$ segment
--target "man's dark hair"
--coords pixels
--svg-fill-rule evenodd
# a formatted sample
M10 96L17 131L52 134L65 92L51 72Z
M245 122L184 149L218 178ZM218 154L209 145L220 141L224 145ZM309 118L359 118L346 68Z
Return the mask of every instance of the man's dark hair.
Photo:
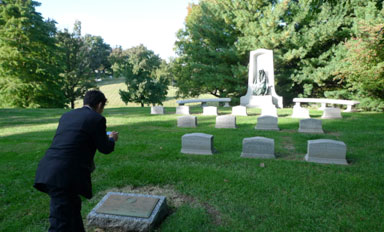
M91 90L87 92L86 93L84 97L83 102L84 105L88 105L93 108L97 108L95 107L100 103L102 103L103 107L105 105L107 100L105 96L101 91L97 90Z

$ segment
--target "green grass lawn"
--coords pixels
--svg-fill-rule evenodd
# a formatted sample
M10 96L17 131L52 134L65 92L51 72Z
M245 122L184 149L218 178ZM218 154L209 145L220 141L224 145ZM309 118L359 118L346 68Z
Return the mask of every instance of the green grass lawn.
M191 109L192 114L198 117L198 128L177 128L176 123L175 107L166 107L166 115L149 115L150 108L130 107L107 108L104 113L109 129L121 132L114 153L108 155L96 154L96 169L93 175L94 198L83 202L82 214L84 218L103 196L109 191L119 191L165 195L172 211L157 230L162 231L355 231L384 231L384 146L384 113L343 113L343 119L323 120L323 128L326 133L322 135L297 133L299 119L290 119L291 109L278 109L280 132L258 131L254 130L260 110L250 109L248 117L237 117L238 129L215 129L215 116L201 116L202 109L196 106ZM68 110L62 109L0 109L0 231L48 231L49 198L32 187L37 164L50 144L60 115ZM307 147L307 140L321 138L340 140L346 143L349 166L307 163L303 160ZM202 156L181 154L181 135L194 132L200 132L214 135L214 146L219 152L212 156ZM275 139L276 160L240 158L242 139L255 136L262 136ZM310 110L312 118L320 118L321 111ZM230 114L230 108L219 108L220 114Z
M127 90L126 84L124 83L125 79L123 78L114 78L112 79L105 79L98 83L99 88L105 95L108 100L106 108L127 107L140 107L139 103L128 102L130 103L126 104L120 99L119 90ZM179 104L176 103L176 96L175 98L177 88L169 86L168 93L166 99L163 103L163 106L171 107L175 107ZM210 98L215 98L209 94L203 94L198 97L203 99ZM77 100L75 103L75 108L82 106L82 100ZM197 103L193 105L198 105Z

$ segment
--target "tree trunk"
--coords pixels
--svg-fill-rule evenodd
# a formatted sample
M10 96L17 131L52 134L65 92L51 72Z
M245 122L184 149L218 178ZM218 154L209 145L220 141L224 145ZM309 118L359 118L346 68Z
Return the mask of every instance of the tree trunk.
M144 107L144 103L142 101L141 103L141 107Z
M74 109L75 105L75 101L73 100L71 100L71 109Z

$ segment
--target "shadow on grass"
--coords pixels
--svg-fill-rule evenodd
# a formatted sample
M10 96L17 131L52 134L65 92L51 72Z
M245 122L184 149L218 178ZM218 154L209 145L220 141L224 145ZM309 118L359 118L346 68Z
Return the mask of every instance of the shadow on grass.
M306 134L298 133L299 120L287 118L279 118L280 131L256 131L257 114L247 117L238 117L238 129L215 129L215 116L200 116L201 108L191 109L198 118L198 128L177 128L176 123L177 115L150 115L150 108L106 108L107 121L118 122L107 128L121 132L114 154L106 156L96 155L97 170L93 175L96 192L110 187L158 185L174 184L176 190L205 201L215 206L223 217L224 223L232 231L240 227L230 225L235 221L247 231L254 229L254 219L246 216L258 215L261 209L267 219L259 221L266 227L273 226L277 219L282 227L287 221L280 219L293 216L289 220L302 217L312 208L311 215L331 221L335 215L348 215L342 220L348 220L352 217L360 218L364 211L367 217L382 210L381 187L378 183L383 179L380 175L384 170L379 161L383 159L382 139L384 135L382 128L383 114L363 114L359 113L343 114L344 118L336 120L322 120L325 134ZM48 217L48 201L46 197L32 189L33 176L37 163L44 154L49 145L45 137L43 141L37 140L42 137L53 136L55 129L11 135L1 139L0 164L5 171L0 173L4 180L1 184L0 201L4 210L4 223L13 224L15 213L25 221L20 225L28 231L33 223L40 223ZM320 138L339 139L347 144L347 158L353 165L347 166L325 165L305 163L303 159L306 149L307 141ZM242 139L256 136L274 138L277 160L253 159L240 158ZM214 145L218 152L212 156L185 155L180 153L182 134L200 132L214 135ZM9 112L0 111L0 118L5 128L10 127L6 123L6 118L15 116L11 122L21 124L30 117L33 123L44 125L47 120L58 120L62 112L51 110L32 111L28 110L20 110L13 115ZM167 219L175 229L178 221L184 218L194 226L198 223L191 222L189 215L193 210L178 210L174 218ZM296 223L311 226L314 218L309 217ZM85 203L86 214L94 204ZM45 214L40 213L42 204L46 204ZM372 221L368 221L361 227L372 225ZM236 218L232 222L225 218ZM172 107L166 108L170 111L175 111ZM335 201L340 205L335 208ZM202 211L195 214L201 216ZM204 220L205 225L211 223ZM275 216L282 213L282 217Z

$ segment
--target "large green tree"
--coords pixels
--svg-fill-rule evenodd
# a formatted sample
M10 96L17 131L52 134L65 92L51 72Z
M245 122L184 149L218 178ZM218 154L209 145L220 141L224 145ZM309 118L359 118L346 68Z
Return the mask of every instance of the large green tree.
M58 75L56 49L54 36L56 32L55 21L44 21L40 13L36 12L34 8L40 4L30 0L2 0L0 3L0 98L1 96L0 106L7 107L63 107L65 103L65 99L60 89L60 82Z
M115 76L122 76L126 78L127 91L120 90L121 99L126 103L131 102L140 103L142 107L146 104L162 104L166 97L169 83L169 74L168 65L157 55L153 51L149 50L143 45L140 45L123 51L121 48L117 48L112 52L110 60L115 62L112 65Z
M248 58L247 54L243 55L239 54L235 44L240 33L233 25L225 21L221 15L222 11L221 6L216 1L210 0L204 0L197 4L193 4L189 6L189 12L185 22L185 28L180 30L177 35L176 47L176 51L179 57L175 59L172 65L172 71L175 77L175 84L179 88L178 95L185 96L196 96L202 93L209 93L218 97L238 97L246 91L246 78L247 71L246 67Z
M90 67L93 73L94 77L99 78L105 77L107 75L111 75L111 65L108 59L112 50L112 49L109 44L105 43L102 37L100 36L95 36L87 34L84 37L85 44L88 48L91 62Z
M313 97L321 97L328 96L341 97L340 90L348 90L346 82L337 81L336 71L341 68L344 48L344 42L354 36L354 20L358 14L357 9L365 9L369 5L376 9L382 10L382 1L377 0L252 0L202 0L196 5L192 5L185 22L185 28L179 32L176 47L180 57L175 60L175 69L174 73L181 93L196 95L200 93L211 93L220 96L235 96L243 95L246 90L239 85L245 86L247 78L246 72L249 52L261 48L270 49L274 51L275 83L277 92L284 96L285 103L290 103L291 99L298 96Z
M347 87L347 89L336 92L346 98L355 98L361 100L359 107L368 110L384 111L384 10L379 8L374 2L370 2L368 5L355 8L355 14L353 30L354 37L347 41L343 46L343 50L339 57L338 68L335 72L335 81L342 83ZM329 95L335 93L328 93Z
M62 90L66 98L70 103L71 108L75 108L75 101L83 96L87 90L97 87L96 86L95 78L93 74L94 72L91 67L91 59L90 50L81 34L81 23L76 20L72 34L66 29L63 31L57 33L57 45L60 49L61 67L60 66L61 71L60 76L62 80Z

